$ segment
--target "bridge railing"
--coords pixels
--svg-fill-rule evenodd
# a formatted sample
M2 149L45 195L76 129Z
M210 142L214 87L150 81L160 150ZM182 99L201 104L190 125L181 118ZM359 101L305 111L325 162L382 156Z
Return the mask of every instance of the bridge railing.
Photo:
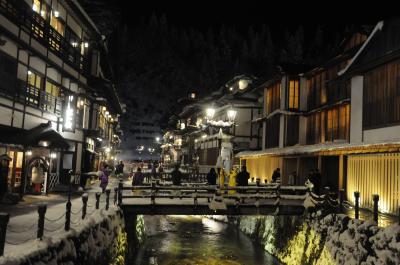
M306 186L282 186L276 183L270 184L264 184L245 186L226 186L220 187L216 185L209 185L188 183L178 186L161 184L154 182L148 185L132 186L128 186L120 182L118 192L118 202L120 206L125 199L149 199L150 203L154 205L157 199L179 199L188 198L193 199L193 203L197 204L199 199L207 199L208 202L217 196L227 199L232 199L238 203L244 204L251 200L251 202L264 199L275 200L274 203L277 203L281 200L292 200L303 201L309 196L316 205L321 204L329 197L327 195L319 196L312 193Z

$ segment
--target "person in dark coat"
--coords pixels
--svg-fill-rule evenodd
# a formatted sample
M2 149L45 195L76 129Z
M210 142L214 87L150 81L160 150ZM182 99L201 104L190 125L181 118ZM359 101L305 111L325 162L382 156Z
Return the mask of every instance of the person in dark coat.
M322 177L318 169L315 169L313 173L311 182L314 184L314 191L316 194L320 194L321 188L321 183Z
M138 167L137 172L134 174L132 182L132 186L141 185L142 185L144 180L144 176L142 172L141 173L141 169L142 168Z
M182 172L179 169L179 165L175 165L175 167L174 169L171 173L171 174L173 185L181 185L181 183L183 176Z
M214 168L211 168L208 174L207 175L207 183L210 185L216 185L217 174L216 173Z
M280 172L280 168L277 168L273 173L272 178L272 182L275 183L279 180L281 176Z
M101 174L99 178L100 180L100 186L102 190L102 193L104 193L107 187L109 179L109 175L108 166L109 165L105 164L104 163L103 168L101 171Z
M116 175L123 174L124 165L122 159L116 167L115 173Z
M0 200L2 200L2 199L7 192L8 188L8 179L9 167L9 163L13 159L6 154L4 154L0 156Z
M236 178L237 182L237 186L248 186L248 180L250 179L250 175L248 171L247 173L247 169L245 165L243 165L240 172L238 174Z

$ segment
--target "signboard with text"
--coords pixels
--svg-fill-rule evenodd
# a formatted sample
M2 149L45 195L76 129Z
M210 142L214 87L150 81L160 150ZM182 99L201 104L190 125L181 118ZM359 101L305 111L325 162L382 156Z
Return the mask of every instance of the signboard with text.
M76 118L76 97L73 95L67 95L64 103L63 116L63 132L75 132Z

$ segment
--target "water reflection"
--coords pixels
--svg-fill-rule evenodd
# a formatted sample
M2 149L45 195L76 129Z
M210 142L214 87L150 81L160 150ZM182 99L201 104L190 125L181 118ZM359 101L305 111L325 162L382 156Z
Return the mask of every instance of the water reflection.
M153 236L149 237L139 251L134 264L147 265L173 265L177 264L188 265L201 265L205 264L210 265L233 265L244 264L248 265L275 264L280 264L259 246L254 244L248 237L234 227L205 218L193 216L185 216L183 217L177 216L160 217L156 232Z

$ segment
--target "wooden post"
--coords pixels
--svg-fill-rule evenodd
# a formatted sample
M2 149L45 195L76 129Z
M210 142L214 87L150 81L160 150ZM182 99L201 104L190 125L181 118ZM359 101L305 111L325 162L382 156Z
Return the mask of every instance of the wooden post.
M118 185L118 205L121 206L122 204L122 199L123 187L123 183L121 180Z
M359 219L359 202L360 192L356 191L354 192L355 202L355 219Z
M3 256L4 252L5 241L6 237L7 226L9 221L9 214L7 213L0 213L0 256Z
M339 192L339 208L340 212L343 212L343 205L345 193L345 190L344 189L340 189Z
M83 220L86 216L87 210L88 194L86 193L85 192L82 196L83 207L82 212L82 218Z
M71 208L72 206L71 201L68 201L66 205L66 213L65 217L66 215L65 227L65 231L69 231L70 229L71 213Z
M44 232L45 214L47 210L47 205L45 204L43 204L38 206L38 212L39 218L38 223L37 238L41 240L42 240Z
M99 208L101 193L100 192L96 192L95 196L96 198L96 210L100 209Z
M118 204L117 203L118 197L118 187L114 187L114 205Z
M378 223L378 208L379 196L378 194L374 194L373 197L373 218L374 222Z
M109 208L110 193L111 191L112 190L108 189L106 191L106 210L110 209Z

